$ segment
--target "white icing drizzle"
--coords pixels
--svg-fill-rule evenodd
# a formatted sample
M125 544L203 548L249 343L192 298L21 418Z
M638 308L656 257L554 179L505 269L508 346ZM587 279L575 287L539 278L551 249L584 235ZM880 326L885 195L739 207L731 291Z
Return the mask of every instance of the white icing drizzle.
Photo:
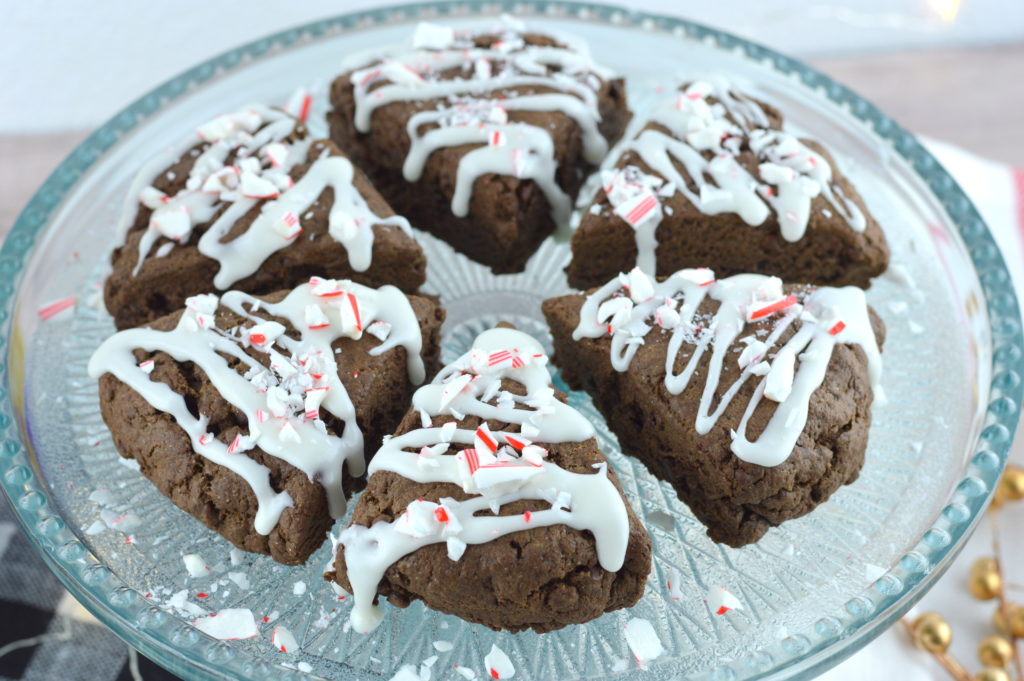
M361 339L364 329L379 319L390 325L387 337L369 352L376 356L398 346L406 348L409 380L416 385L425 379L421 350L421 329L407 297L393 285L374 289L348 281L314 279L290 292L281 302L269 303L241 292L230 291L219 297L209 294L188 298L186 309L175 329L168 331L140 328L125 330L107 339L90 358L89 373L95 378L109 372L137 392L153 407L169 414L190 437L195 452L233 471L250 485L259 503L254 526L260 534L270 534L284 509L292 505L289 493L272 489L267 468L242 453L255 447L296 467L325 488L332 517L344 515L343 467L352 477L364 474L363 437L357 424L354 407L340 378L332 343L342 337ZM208 418L191 414L183 397L163 382L151 380L152 362L136 365L134 351L165 352L179 362L192 362L203 371L219 394L247 417L248 432L226 446L207 431ZM217 329L214 316L219 305L256 323L250 328ZM320 416L321 408L344 422L342 435L330 434ZM298 333L298 339L285 335L285 327L270 317L285 318ZM248 367L244 374L229 366L228 357ZM266 355L257 361L245 351L252 348Z
M785 295L779 278L747 273L716 281L711 269L683 269L657 284L637 268L612 280L586 298L573 339L611 337L611 363L618 372L626 371L644 338L658 326L671 334L666 350L665 385L671 394L680 394L689 384L708 349L712 352L695 421L697 433L707 434L750 377L760 379L736 431L732 432L731 450L743 461L773 467L787 460L806 424L811 395L823 382L834 346L838 343L859 345L865 352L875 403L885 403L880 380L883 365L871 323L864 292L857 287L818 288L801 295ZM748 420L764 397L778 403L770 422L756 441L750 442L745 436ZM746 346L737 357L742 373L732 385L719 390L723 363L730 360L738 341ZM749 322L777 317L765 338L752 331L743 336ZM706 296L721 303L713 318L697 312ZM675 373L676 360L685 343L692 354L680 373ZM801 323L792 337L776 349L782 335L797 319Z
M373 224L396 225L408 230L408 222L400 216L384 218L374 214L353 184L354 168L346 157L321 155L296 184L288 174L294 167L307 161L312 142L308 137L287 141L296 131L298 121L284 112L260 105L254 105L229 114L216 117L144 166L134 180L117 228L122 244L141 204L153 209L149 224L139 243L138 258L133 274L137 274L159 238L171 239L159 248L158 255L165 255L175 243L188 243L194 227L208 222L223 211L199 239L197 249L220 264L213 285L222 290L257 271L269 256L292 243L301 232L301 217L328 187L335 193L330 213L328 234L347 249L350 266L356 271L365 271L372 264ZM205 144L205 148L198 150L185 187L171 197L151 186L158 174L191 150ZM227 242L221 242L237 221L262 202L261 213L245 232ZM225 165L233 150L233 165Z
M762 225L773 210L777 215L782 237L789 242L799 241L806 232L813 199L821 194L853 230L860 232L866 228L866 217L856 204L845 197L838 185L834 185L831 165L792 134L770 129L767 115L756 102L733 91L725 81L696 81L657 108L650 120L668 129L670 135L658 129L645 129L622 149L636 153L659 178L646 174L652 180L668 182L658 196L665 197L678 192L704 214L735 213L750 226ZM655 231L663 216L660 207L641 214L642 221L631 221L617 208L637 195L635 191L608 197L617 211L636 231L639 265L645 272L655 273ZM760 159L757 176L752 176L737 160L745 144ZM637 173L644 174L634 167L634 183ZM606 188L615 184L606 180Z
M607 463L597 464L595 474L572 473L545 459L547 452L535 443L579 442L594 437L593 425L578 412L556 398L545 366L548 360L537 340L517 330L498 328L481 333L470 351L441 371L432 383L417 390L412 404L423 416L424 427L387 440L370 463L370 475L385 469L420 483L452 482L474 497L462 502L443 497L439 503L415 500L398 519L390 523L381 521L368 528L355 524L341 531L337 542L342 544L355 601L350 620L357 630L367 632L377 627L384 615L373 603L379 583L388 567L400 558L424 546L446 541L450 559L458 560L467 545L485 543L497 537L535 527L561 524L594 533L600 566L614 572L623 565L629 532L629 521L624 501L607 475ZM453 421L442 427L429 427L432 416L449 414L460 420L467 415L519 425L518 432L462 429ZM546 500L552 507L522 515L475 515L488 509L496 514L502 505L524 499ZM525 397L500 390L503 377L518 382L526 389Z
M452 203L453 215L467 216L475 179L490 172L535 181L550 203L553 218L563 235L567 231L572 202L557 182L553 143L550 130L508 119L508 111L558 111L573 119L581 131L584 158L593 165L601 162L609 146L599 130L598 90L611 73L595 65L578 46L556 47L525 44L521 29L507 22L499 29L478 34L461 33L429 24L421 24L414 37L413 49L402 48L368 58L364 54L348 62L363 67L351 72L357 131L370 132L373 112L380 106L401 101L447 100L436 107L415 113L406 124L411 145L402 172L409 182L417 181L430 154L438 149L468 145L479 145L460 159ZM473 37L495 33L501 38L487 49L474 46ZM464 75L442 80L436 74L459 67ZM519 87L536 88L544 91L518 95L508 90Z

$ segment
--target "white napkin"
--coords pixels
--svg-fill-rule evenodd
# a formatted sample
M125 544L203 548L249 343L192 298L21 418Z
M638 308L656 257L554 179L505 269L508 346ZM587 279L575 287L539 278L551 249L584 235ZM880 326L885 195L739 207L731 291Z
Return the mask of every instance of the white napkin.
M1018 299L1024 299L1024 168L1016 168L984 159L958 148L935 140L925 139L924 143L960 184L973 201L987 223L1002 251L1014 281ZM951 653L973 674L982 668L976 657L977 644L986 636L995 633L991 623L996 601L979 602L969 595L967 584L969 568L976 559L992 555L991 525L985 518L963 551L948 571L914 609L910 615L936 610L951 622L954 634ZM857 654L820 677L823 681L861 681L898 678L902 681L928 681L950 678L932 656L913 647L902 625L897 624ZM1008 574L1007 582L1024 583L1024 544L1013 530L1024 525L1024 502L1006 505L999 513L1004 567ZM1018 431L1009 460L1019 466L1024 466L1024 439ZM1009 586L1008 595L1011 601L1024 602L1024 588Z

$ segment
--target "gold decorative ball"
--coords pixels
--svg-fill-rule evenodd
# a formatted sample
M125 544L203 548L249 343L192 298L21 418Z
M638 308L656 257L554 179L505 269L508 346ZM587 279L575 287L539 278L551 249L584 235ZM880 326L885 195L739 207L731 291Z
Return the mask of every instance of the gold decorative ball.
M978 657L981 663L988 667L1004 667L1008 665L1013 657L1013 646L1007 639L1002 636L994 635L983 639L978 648Z
M1017 638L1024 638L1024 607L1016 604L1008 604L1010 628L1008 632L1003 616L1002 608L997 606L993 618L993 625L996 630L1004 634L1011 634Z
M994 557L984 557L978 559L971 565L970 572L971 575L982 574L994 572L998 572L998 564Z
M993 667L989 667L982 670L973 676L973 681L1010 681L1010 677L1004 669Z
M991 558L980 558L972 565L968 584L970 593L979 600L987 600L997 597L1002 587L1002 582L996 561Z
M922 615L915 620L912 627L915 642L918 646L926 651L934 653L943 653L949 648L952 638L952 629L946 620L939 613L930 612Z
M999 484L999 490L1003 499L1007 501L1016 501L1024 499L1024 470L1015 466L1008 466L1003 474Z

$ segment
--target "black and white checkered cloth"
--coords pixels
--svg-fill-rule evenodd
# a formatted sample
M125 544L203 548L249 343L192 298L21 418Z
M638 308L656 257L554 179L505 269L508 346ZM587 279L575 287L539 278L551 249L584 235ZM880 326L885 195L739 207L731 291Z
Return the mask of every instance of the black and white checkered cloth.
M7 503L0 500L0 681L181 681L133 650L85 611L51 574L18 528Z

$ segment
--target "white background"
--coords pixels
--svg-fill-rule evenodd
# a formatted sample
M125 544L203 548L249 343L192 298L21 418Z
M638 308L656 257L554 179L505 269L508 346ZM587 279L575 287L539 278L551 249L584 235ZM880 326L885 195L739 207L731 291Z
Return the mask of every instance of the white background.
M101 123L137 97L186 68L237 45L286 28L336 14L390 4L379 0L280 2L216 2L212 0L183 0L151 3L140 0L95 0L83 2L44 0L28 2L0 1L0 59L4 80L0 93L0 134L91 128ZM789 53L802 56L938 46L999 43L1024 40L1024 0L963 0L953 22L946 23L939 17L958 0L858 0L810 3L805 0L720 0L716 2L685 0L630 0L624 3L635 10L680 15L726 29Z

